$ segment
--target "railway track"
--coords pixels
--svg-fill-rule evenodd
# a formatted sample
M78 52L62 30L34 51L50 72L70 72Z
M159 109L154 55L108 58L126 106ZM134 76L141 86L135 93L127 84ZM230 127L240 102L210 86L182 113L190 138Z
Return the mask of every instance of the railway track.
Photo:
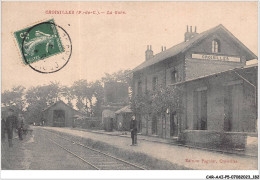
M124 160L111 155L101 151L94 149L79 142L63 137L58 134L48 130L44 130L54 135L55 136L50 136L49 140L56 145L62 149L70 154L71 154L85 163L86 163L91 167L96 170L145 170L145 168Z

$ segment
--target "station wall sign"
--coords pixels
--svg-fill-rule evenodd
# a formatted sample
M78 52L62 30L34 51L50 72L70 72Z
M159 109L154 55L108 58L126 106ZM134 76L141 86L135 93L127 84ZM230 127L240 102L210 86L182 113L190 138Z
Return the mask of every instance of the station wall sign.
M227 61L238 62L240 62L240 58L239 57L229 56L218 55L212 54L192 54L192 58L196 59L211 60Z

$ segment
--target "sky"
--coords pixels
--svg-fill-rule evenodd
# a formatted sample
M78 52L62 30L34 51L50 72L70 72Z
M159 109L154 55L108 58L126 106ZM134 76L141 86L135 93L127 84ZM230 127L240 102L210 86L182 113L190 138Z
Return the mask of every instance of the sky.
M151 45L155 55L161 51L161 46L165 46L169 48L183 41L187 25L192 26L197 26L197 32L202 32L218 25L222 24L254 53L257 55L258 46L257 42L258 33L257 2L236 2L231 2L43 2L2 2L2 51L1 58L2 92L18 85L22 85L27 88L34 86L47 84L52 81L56 81L69 86L75 81L82 79L86 79L92 81L99 79L106 73L112 73L122 69L133 69L145 60L145 52L147 45ZM22 64L21 54L18 49L13 33L24 28L53 18L57 24L65 29L71 37L73 50L71 58L66 66L58 72L50 74L44 74L36 72L29 67ZM68 11L74 11L74 14L45 14L47 10ZM106 12L103 14L96 15L92 14L75 14L78 11L85 12L87 11ZM125 14L114 14L115 10L125 12ZM107 12L113 12L113 14L107 14Z

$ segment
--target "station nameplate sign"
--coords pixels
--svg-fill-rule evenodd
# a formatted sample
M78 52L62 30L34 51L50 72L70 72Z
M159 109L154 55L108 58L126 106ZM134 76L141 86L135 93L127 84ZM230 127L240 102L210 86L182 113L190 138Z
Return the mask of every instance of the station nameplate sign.
M219 55L199 54L192 54L192 58L197 59L212 60L226 61L239 62L240 62L240 58L239 57L227 56Z

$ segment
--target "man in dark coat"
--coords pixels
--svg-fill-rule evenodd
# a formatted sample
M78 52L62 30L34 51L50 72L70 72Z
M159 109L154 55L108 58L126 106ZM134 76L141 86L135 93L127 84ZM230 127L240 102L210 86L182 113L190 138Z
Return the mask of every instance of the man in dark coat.
M5 139L5 135L6 127L6 123L5 118L2 117L1 120L1 137L2 143Z
M22 138L23 133L24 119L22 114L20 113L18 116L17 122L17 126L18 134L20 140L23 140L23 136Z
M14 114L14 110L10 108L8 111L8 117L6 119L6 126L8 137L9 147L12 147L13 146L12 142L13 134L13 128L16 128L17 121L17 117Z
M137 145L137 123L135 117L136 116L133 116L131 122L130 126L131 134L132 141L132 145Z

